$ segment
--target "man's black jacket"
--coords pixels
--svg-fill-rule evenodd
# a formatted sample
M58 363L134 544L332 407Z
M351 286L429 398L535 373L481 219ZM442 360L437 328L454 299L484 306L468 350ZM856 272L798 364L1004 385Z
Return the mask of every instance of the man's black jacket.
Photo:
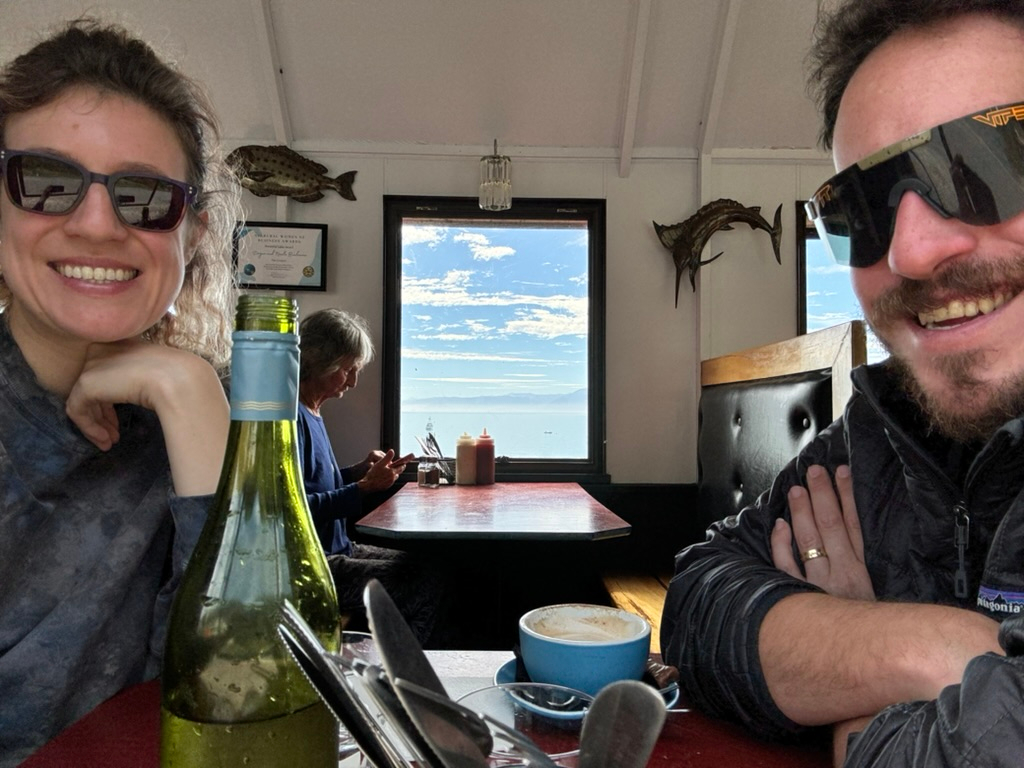
M1024 610L1024 423L1018 418L1000 428L985 445L972 450L928 434L916 406L904 396L893 374L884 365L860 367L853 374L856 391L842 418L825 430L778 475L770 490L739 515L713 525L705 542L687 548L678 555L661 625L664 659L680 669L682 684L691 702L705 711L740 722L765 737L782 737L800 731L771 701L759 664L757 638L761 621L774 603L791 594L818 589L772 567L769 535L776 517L789 518L786 496L790 486L803 483L807 467L818 463L833 471L840 463L850 465L864 538L866 564L878 599L943 604L976 609L996 619L1012 617ZM908 718L940 705L902 705L883 714L864 735L865 739L885 720L894 735ZM974 687L970 689L980 700L969 702L973 712L992 707L993 715L1001 709ZM991 656L1004 674L1019 674L1020 665ZM968 543L959 549L954 542L958 524ZM998 691L1016 690L1021 685L1003 685Z

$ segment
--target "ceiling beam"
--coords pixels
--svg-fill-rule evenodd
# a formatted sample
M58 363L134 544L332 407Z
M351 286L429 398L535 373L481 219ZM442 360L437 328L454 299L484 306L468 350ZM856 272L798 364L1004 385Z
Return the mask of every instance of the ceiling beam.
M620 148L619 176L624 179L629 176L634 147L639 101L641 93L643 72L650 21L651 0L637 0L631 59L622 124L622 134Z
M721 109L742 0L726 0L721 8L718 28L719 40L716 48L718 55L711 73L711 82L705 107L701 133L698 143L698 200L703 204L710 201L713 194L711 166ZM706 314L712 302L702 302L703 296L712 294L712 290L703 277L712 282L715 276L698 273L697 278L698 291L695 300L696 329L698 341L698 359L704 359L713 345L713 328ZM699 393L700 389L698 381L695 391ZM697 381L700 374L694 374Z
M270 108L276 140L279 144L290 145L292 141L292 131L283 82L283 71L278 54L270 6L271 0L251 0L251 4L257 41L257 53L260 58L269 96Z
M717 130L736 33L737 26L743 0L727 0L722 7L719 26L720 37L716 49L718 53L712 73L712 81L706 105L699 144L701 156L710 155L715 146Z

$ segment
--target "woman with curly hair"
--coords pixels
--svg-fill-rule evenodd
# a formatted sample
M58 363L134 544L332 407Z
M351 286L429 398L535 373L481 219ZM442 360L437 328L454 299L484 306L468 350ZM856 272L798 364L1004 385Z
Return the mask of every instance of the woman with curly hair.
M158 674L170 599L217 485L229 424L229 412L221 380L230 356L231 315L235 297L228 260L232 229L239 214L238 187L220 157L216 117L200 88L126 30L87 19L73 22L0 68L0 512L0 767L13 766L63 728L121 689Z

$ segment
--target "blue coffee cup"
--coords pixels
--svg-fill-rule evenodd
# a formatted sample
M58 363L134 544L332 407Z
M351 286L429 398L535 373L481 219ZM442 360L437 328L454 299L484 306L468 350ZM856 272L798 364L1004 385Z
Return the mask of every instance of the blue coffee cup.
M644 673L650 649L651 626L642 617L614 607L584 604L562 604L542 607L527 612L519 619L519 635L520 651L526 670L533 682L553 683L580 690L593 696L606 685L619 680L640 679Z

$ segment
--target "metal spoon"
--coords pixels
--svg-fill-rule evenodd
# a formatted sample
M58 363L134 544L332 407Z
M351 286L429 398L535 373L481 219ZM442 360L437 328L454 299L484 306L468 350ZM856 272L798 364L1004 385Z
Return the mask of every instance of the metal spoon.
M470 722L447 706L452 700L399 678L395 683L396 692L409 714L446 768L487 768L488 763L472 738Z
M604 687L597 695L584 721L580 742L579 768L641 768L645 767L666 719L665 700L650 685L637 681L620 681Z
M547 754L523 734L484 713L478 713L444 696L404 679L397 679L395 683L395 688L410 714L428 740L438 738L440 743L434 745L448 768L479 768L488 764L478 755L470 754L468 750L452 748L454 744L449 745L447 730L453 727L460 731L483 728L489 732L492 727L511 743L515 744L526 759L525 765L538 768L557 768Z

